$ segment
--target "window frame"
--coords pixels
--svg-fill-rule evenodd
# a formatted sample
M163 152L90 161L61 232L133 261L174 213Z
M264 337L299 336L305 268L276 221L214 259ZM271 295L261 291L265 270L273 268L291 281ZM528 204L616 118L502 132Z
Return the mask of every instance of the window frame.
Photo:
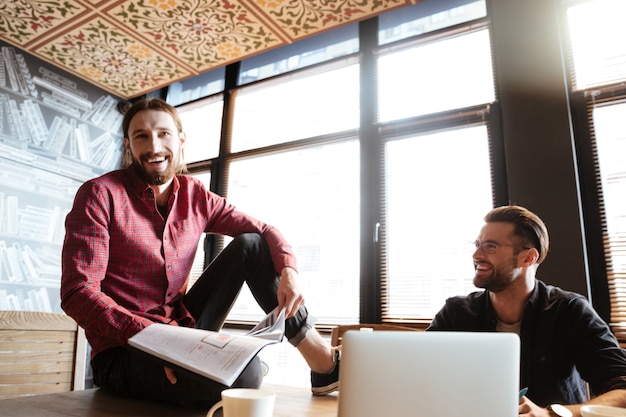
M360 256L360 321L375 323L407 323L407 321L384 317L383 285L385 280L381 273L385 242L372 239L380 222L384 201L384 190L370 185L381 184L384 173L380 161L386 142L400 133L413 133L471 124L478 120L486 123L488 128L494 204L503 204L508 200L500 122L500 109L496 94L496 102L384 123L377 122L376 57L382 52L456 35L464 31L471 31L486 26L489 30L489 22L486 17L378 46L378 17L359 22L360 51L356 53L245 84L244 87L266 82L273 82L283 77L297 76L301 71L311 71L336 62L348 60L358 56L360 63L360 92L360 128L346 132L305 139L237 152L231 152L230 141L232 130L233 97L240 86L238 85L240 62L226 66L225 78L223 126L219 157L210 160L187 164L191 173L211 169L211 190L227 197L228 165L234 160L287 149L341 140L358 135L361 145L361 167L378 166L378 169L361 169ZM205 255L207 264L223 248L224 240L221 236L207 236L206 246L212 252ZM431 319L417 318L409 322L413 327L426 327ZM324 323L319 327L324 328L334 323Z
M605 105L612 102L616 103L626 100L626 88L623 82L607 83L602 85L577 88L572 40L568 30L568 7L588 2L588 0L561 0L560 18L563 23L562 40L565 53L566 77L571 112L572 134L574 143L582 211L581 215L584 223L585 253L587 258L588 276L587 289L589 301L602 319L608 323L622 346L626 346L626 323L617 322L611 311L620 309L618 304L623 304L626 300L620 299L610 289L613 279L607 259L611 256L609 252L606 216L593 117L593 113L595 105Z
M589 270L589 298L594 308L598 313L612 328L621 343L626 343L626 325L614 322L611 311L621 300L613 297L610 290L610 281L612 280L606 259L611 254L607 252L606 241L607 229L603 193L600 176L599 159L596 143L595 132L593 121L593 109L598 104L603 104L626 99L626 88L620 85L615 85L602 88L573 92L571 98L574 136L581 183L581 198L583 213Z

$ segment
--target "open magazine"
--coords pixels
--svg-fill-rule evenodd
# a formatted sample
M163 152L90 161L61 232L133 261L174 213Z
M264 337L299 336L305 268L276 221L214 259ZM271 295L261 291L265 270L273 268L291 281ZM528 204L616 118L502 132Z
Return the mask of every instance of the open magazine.
M143 329L128 340L129 346L149 354L175 369L183 369L226 385L231 386L249 363L264 346L282 341L285 328L285 308L280 311L276 308L266 316L261 322L245 335L220 332L155 323Z

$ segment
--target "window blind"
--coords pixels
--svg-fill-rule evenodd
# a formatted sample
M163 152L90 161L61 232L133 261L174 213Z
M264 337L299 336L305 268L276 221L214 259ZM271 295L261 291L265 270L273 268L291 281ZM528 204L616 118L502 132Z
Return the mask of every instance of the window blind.
M614 92L604 93L609 97L603 98L597 94L590 94L587 107L590 126L594 127L591 132L595 163L598 168L596 172L597 189L599 190L603 243L610 302L610 324L620 341L626 342L626 135L621 127L626 116L626 96L613 96Z
M623 128L623 121L626 116L626 89L621 85L626 78L626 29L620 20L626 10L626 3L620 0L562 0L564 15L567 25L565 49L569 57L568 67L569 79L573 99L581 93L584 97L585 113L588 131L580 134L589 137L589 149L595 183L596 197L599 221L602 237L601 242L605 265L610 308L609 323L620 341L626 343L626 135ZM592 285L591 294L593 300L595 292ZM597 277L591 276L592 281Z

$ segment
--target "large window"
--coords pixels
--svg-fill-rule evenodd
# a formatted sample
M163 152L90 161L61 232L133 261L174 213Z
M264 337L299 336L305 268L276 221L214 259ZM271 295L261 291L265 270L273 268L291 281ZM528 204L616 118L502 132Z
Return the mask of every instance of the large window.
M610 302L610 323L622 340L626 334L626 313L623 306L626 301L626 134L623 128L623 122L626 115L626 97L623 90L621 98L607 99L589 103L590 122L593 127L593 136L596 154L598 192L601 197L602 229L602 235Z
M225 86L225 68L220 68L195 77L174 83L168 87L167 96L166 98L167 102L175 106L185 103L191 102L223 91Z
M468 243L474 240L482 224L481 219L492 207L489 153L489 137L486 127L482 124L421 135L416 135L390 142L386 146L387 222L387 295L385 317L397 319L432 318L448 296L470 293L474 289L471 278L473 274L472 254L474 250Z
M495 100L489 31L484 0L428 0L381 17L378 25L352 26L245 60L227 69L227 77L236 83L180 106L188 136L186 160L195 176L211 169L215 189L241 210L280 229L297 254L301 288L310 309L320 324L352 323L361 320L363 311L374 311L375 321L416 321L431 318L447 297L472 291L470 243L480 228L480 219L493 206L493 198L489 107ZM239 321L257 320L262 314L246 287L228 318ZM380 291L373 296L364 290L363 282L377 281ZM226 126L220 147L215 126ZM199 87L177 86L179 92L197 92ZM373 255L364 255L363 248L375 244ZM199 251L196 266L205 260ZM226 239L211 247L220 247L230 241ZM365 55L374 56L374 61L363 61ZM376 115L370 121L363 114Z
M626 80L626 29L622 20L626 13L626 2L619 0L587 0L583 1L565 1L567 25L571 52L571 84L574 100L584 101L588 118L588 129L578 134L589 139L594 166L590 169L595 175L597 201L602 237L596 250L604 253L604 258L610 305L610 324L623 342L626 335L626 314L623 306L626 302L626 134L622 124L626 116L626 92L622 83ZM594 287L591 291L593 300Z
M579 90L591 87L605 85L626 80L626 32L623 21L626 14L626 3L622 0L592 0L575 2L567 9L567 14L571 43L574 74L574 88Z
M233 120L230 156L226 158L228 182L226 191L229 201L245 212L278 228L292 246L297 257L301 288L311 311L321 323L346 323L359 321L359 145L356 135L359 122L359 66L355 57L348 57L309 69L304 69L233 90ZM232 316L241 319L258 319L262 313L245 287L232 312Z
M216 158L219 154L219 148L221 136L221 129L223 110L223 99L221 93L180 107L178 109L186 136L186 141L184 147L184 160L187 164Z
M301 291L305 294L309 310L323 323L358 323L359 300L357 295L359 291L359 223L357 214L359 209L359 150L358 141L352 140L308 147L251 158L237 159L230 164L229 175L228 199L240 209L277 227L291 244L297 257ZM258 318L261 312L247 290L238 302L233 312L240 318Z
M293 44L284 46L275 50L249 58L241 62L241 68L238 75L239 85L243 85L300 69L306 68L323 63L358 52L359 48L358 25L352 24L334 30L301 40Z
M436 1L424 1L418 6L410 9L402 8L379 16L379 45L383 45L448 28L486 17L486 2L482 0L438 0Z
M242 211L280 229L296 253L302 290L309 308L321 326L362 321L366 311L368 320L414 322L430 319L448 297L472 291L471 243L476 237L482 217L493 205L492 140L490 133L490 106L495 100L489 31L484 0L425 0L379 18L379 25L351 26L243 61L226 69L226 78L235 84L199 97L195 94L217 84L214 77L178 85L171 98L190 97L179 105L188 136L185 158L192 172ZM291 350L276 346L261 353L271 364L282 363L292 371L279 380L270 371L268 382L308 386L306 363ZM229 316L230 322L257 321L263 314L245 286ZM205 262L205 246L213 254L231 240L208 237L201 242L192 275L199 275ZM380 291L368 291L373 281ZM370 254L363 249L375 247Z
M495 97L489 30L486 23L457 28L453 32L421 37L382 50L378 62L378 112L381 130L401 133L384 135L384 192L380 199L383 208L381 258L382 319L386 321L410 321L431 319L448 297L473 292L471 250L467 242L473 241L480 228L482 218L494 205L488 123L485 118ZM422 28L437 27L445 17L456 23L460 18L460 11L481 11L473 2L471 7L463 6L454 13L439 11L431 16L418 19Z
M281 76L269 81L242 88L235 93L234 116L231 152L236 152L334 133L357 128L359 120L359 66L352 60L343 60L338 63L312 70L299 72L295 75Z
M495 99L489 32L486 28L482 29L444 38L381 56L378 62L379 78L379 120L383 122L397 119L434 113L452 109L458 109L478 104L490 103Z

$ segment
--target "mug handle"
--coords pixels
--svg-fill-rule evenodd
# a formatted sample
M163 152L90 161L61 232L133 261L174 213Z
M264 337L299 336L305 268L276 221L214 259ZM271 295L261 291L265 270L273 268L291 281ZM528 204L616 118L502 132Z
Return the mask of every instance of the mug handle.
M221 400L214 404L208 412L206 416L207 417L212 417L215 412L220 408L223 406L223 401Z

